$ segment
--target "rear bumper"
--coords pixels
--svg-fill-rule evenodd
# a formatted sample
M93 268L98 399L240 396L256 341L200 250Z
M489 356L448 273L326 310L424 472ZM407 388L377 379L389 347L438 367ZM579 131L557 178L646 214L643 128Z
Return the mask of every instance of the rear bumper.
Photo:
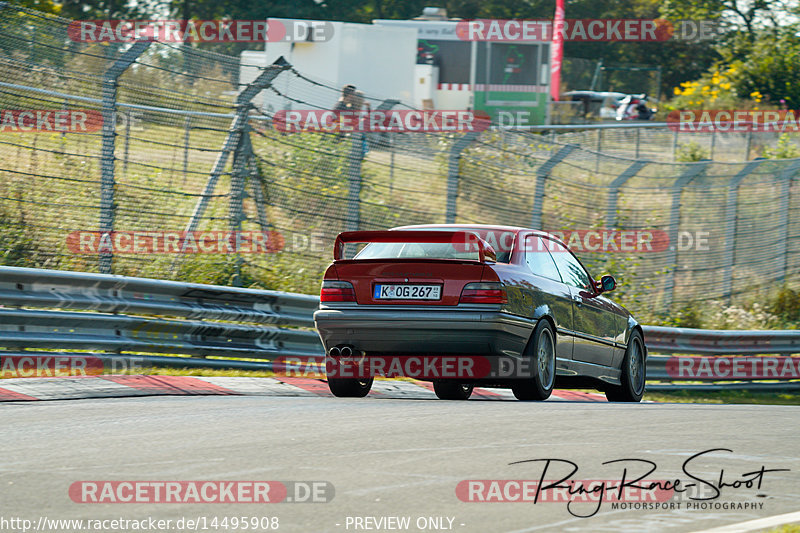
M499 311L497 307L485 310L476 308L462 309L451 307L444 309L390 309L359 306L350 308L321 309L314 313L315 324L327 353L331 347L346 344L369 355L420 355L424 354L499 355L520 357L535 326L535 322Z

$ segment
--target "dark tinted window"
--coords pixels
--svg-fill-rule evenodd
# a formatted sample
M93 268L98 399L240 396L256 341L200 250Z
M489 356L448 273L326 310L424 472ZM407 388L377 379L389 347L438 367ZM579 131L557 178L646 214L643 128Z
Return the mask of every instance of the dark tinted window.
M526 240L525 246L526 254L526 262L529 268L534 274L561 282L561 279L557 267L550 253L541 238L534 236L529 236Z
M417 64L433 64L439 67L439 83L470 83L471 42L460 41L449 41L425 39L419 39L418 44L418 51Z
M567 284L578 288L589 289L591 288L590 280L588 275L580 263L567 248L556 242L548 239L547 244L553 258L563 281Z

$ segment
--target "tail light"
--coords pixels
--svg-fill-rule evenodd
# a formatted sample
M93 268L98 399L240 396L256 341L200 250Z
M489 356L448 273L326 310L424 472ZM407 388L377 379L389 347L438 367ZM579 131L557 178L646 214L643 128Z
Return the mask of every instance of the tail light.
M351 283L346 281L324 280L321 287L320 300L322 302L355 302L356 298L354 288Z
M462 291L460 299L460 303L480 303L503 304L507 304L507 295L502 283L496 282L478 282L467 284Z

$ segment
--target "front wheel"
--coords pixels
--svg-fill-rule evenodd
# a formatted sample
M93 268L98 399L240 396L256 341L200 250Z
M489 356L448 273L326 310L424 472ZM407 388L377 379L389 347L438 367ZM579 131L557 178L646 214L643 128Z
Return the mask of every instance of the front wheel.
M640 332L634 331L631 335L622 363L621 374L621 385L617 386L610 386L606 391L606 396L608 401L617 402L641 402L645 390L646 371L644 343Z
M328 385L332 394L337 397L365 397L370 391L373 382L373 378L363 379L341 378L328 378Z
M467 400L471 396L474 386L451 381L434 381L433 384L434 392L439 399L448 400Z
M531 359L534 370L534 375L519 382L512 386L512 392L517 399L524 401L543 401L550 397L554 386L555 378L555 335L552 327L547 320L541 318L525 351L525 356Z

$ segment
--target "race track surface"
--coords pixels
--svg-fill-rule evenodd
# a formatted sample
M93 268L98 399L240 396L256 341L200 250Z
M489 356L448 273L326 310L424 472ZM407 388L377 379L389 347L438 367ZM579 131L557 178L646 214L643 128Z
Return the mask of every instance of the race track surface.
M0 403L0 495L3 518L48 519L157 519L177 521L204 517L205 531L244 531L219 526L222 517L278 517L279 531L449 531L466 532L579 531L696 531L800 510L800 433L796 407L748 405L618 404L582 399L557 398L543 403L524 403L501 396L478 397L466 402L440 401L422 387L417 395L398 392L409 387L386 382L365 399L338 399L307 386L295 394L279 393L272 395L154 396ZM511 502L461 502L455 488L465 480L539 480L546 458L561 460L552 462L545 478L564 477L574 463L578 469L571 480L619 480L627 466L627 477L643 471L643 461L603 464L616 459L637 459L655 462L656 469L647 479L693 481L681 468L688 459L688 470L708 496L722 474L725 484L750 479L762 468L790 470L762 473L760 486L723 487L714 507L686 509L686 496L672 496L679 509L612 509L612 502L603 502L594 516L583 518L599 506L595 500L568 505L565 501ZM68 490L77 481L146 481L323 481L333 487L334 497L326 503L89 503L75 503ZM236 378L206 378L223 388ZM694 454L717 448L732 449L711 452L690 460ZM215 516L219 527L208 527Z

